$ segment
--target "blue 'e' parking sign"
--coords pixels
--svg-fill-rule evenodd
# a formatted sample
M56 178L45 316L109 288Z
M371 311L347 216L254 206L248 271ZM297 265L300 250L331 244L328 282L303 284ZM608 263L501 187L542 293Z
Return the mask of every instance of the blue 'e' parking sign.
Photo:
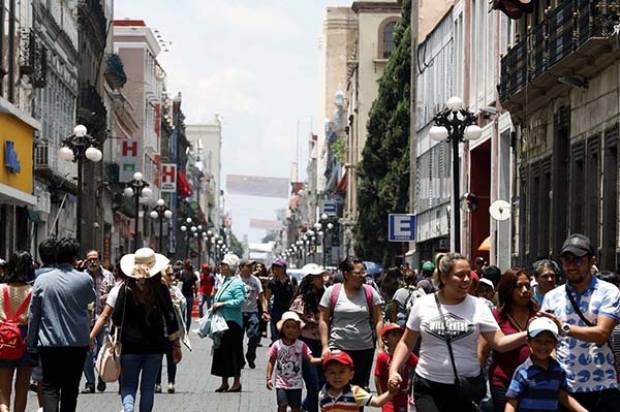
M391 242L402 242L415 241L416 237L416 216L411 214L389 214L388 225L388 240Z

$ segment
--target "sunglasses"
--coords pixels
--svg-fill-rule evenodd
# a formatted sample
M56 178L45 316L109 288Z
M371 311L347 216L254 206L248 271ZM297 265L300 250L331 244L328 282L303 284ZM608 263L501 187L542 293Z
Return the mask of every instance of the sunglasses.
M515 289L521 289L525 287L528 290L532 289L530 283L517 283L512 287Z

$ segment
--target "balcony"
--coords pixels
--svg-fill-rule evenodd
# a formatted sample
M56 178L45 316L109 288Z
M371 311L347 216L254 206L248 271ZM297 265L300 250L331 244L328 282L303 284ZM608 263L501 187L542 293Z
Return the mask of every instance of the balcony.
M77 175L77 169L74 163L59 160L57 155L58 147L54 144L37 142L34 155L34 168L36 175L56 182L59 188L62 187L73 192L78 189L73 180Z
M22 29L20 33L20 54L19 58L20 74L29 76L31 84L35 88L44 88L47 84L47 51L42 42L34 30L30 29Z
M616 37L613 33L615 24L619 22L619 8L610 6L608 0L564 0L555 8L546 13L545 19L538 25L529 29L525 37L516 43L501 60L501 72L500 99L504 108L510 111L513 116L520 117L526 106L529 113L544 106L550 99L562 94L571 86L558 83L558 77L579 75L590 79L620 56L620 51L616 45Z
M124 68L123 62L118 54L109 54L106 58L106 62L105 67L104 76L109 84L113 89L119 89L123 87L127 81L127 77Z
M86 86L81 88L78 99L77 122L84 125L88 128L90 134L101 139L103 138L99 135L106 130L106 121L107 111L101 96L93 86Z
M78 20L80 33L89 36L97 41L100 50L104 50L106 41L107 23L107 19L102 4L102 0L79 0L78 5Z

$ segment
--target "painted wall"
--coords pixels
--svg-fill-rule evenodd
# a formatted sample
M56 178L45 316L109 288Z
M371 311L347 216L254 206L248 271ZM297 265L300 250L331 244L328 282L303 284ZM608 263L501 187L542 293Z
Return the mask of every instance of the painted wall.
M32 194L33 190L33 129L13 116L4 113L0 113L0 158L2 161L2 167L0 167L0 183L4 184L28 194ZM5 166L6 144L7 140L14 142L14 148L20 165L20 169L19 173L11 173Z

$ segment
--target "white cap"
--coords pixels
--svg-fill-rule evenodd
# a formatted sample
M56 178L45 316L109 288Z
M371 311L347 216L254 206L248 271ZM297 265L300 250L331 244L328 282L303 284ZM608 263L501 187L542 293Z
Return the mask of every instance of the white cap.
M554 321L548 318L544 317L536 318L530 322L527 328L528 337L533 338L537 336L543 332L551 332L557 340L559 333L558 326Z
M486 278L481 278L478 282L486 285L490 287L494 292L495 288L494 285L492 281Z
M322 267L315 263L311 263L304 265L302 268L302 272L304 276L307 275L320 275L324 273L324 269Z

